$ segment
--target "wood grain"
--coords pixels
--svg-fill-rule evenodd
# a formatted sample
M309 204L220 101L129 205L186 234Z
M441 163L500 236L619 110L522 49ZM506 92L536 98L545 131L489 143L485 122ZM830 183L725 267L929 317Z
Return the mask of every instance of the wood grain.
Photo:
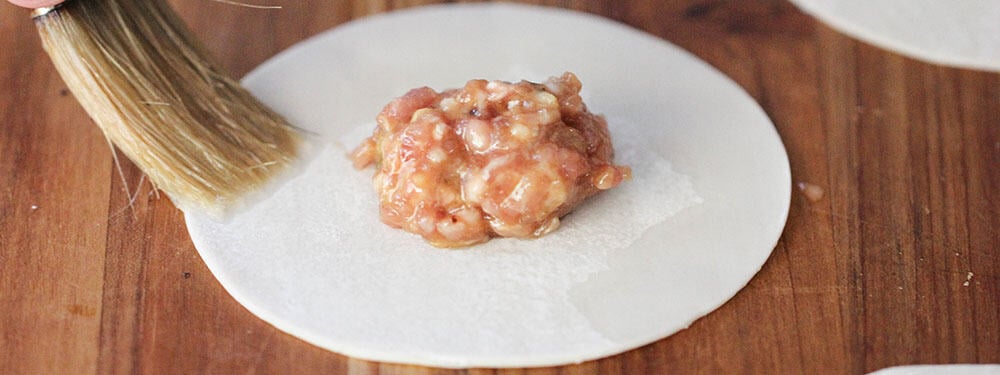
M228 296L204 265L187 236L181 213L156 193L127 160L118 173L106 142L65 88L41 49L26 11L0 4L0 211L0 373L284 373L439 374L866 373L889 365L1000 361L1000 74L931 66L861 43L833 31L780 0L717 1L713 0L639 1L552 0L531 2L595 13L639 28L685 48L733 78L757 100L773 120L788 149L794 181L820 186L825 194L816 201L795 190L786 231L762 271L733 300L676 335L622 354L577 365L551 368L443 370L352 359L311 346L261 322ZM436 1L278 1L281 10L257 10L208 1L170 1L226 69L239 76L298 41L357 17Z

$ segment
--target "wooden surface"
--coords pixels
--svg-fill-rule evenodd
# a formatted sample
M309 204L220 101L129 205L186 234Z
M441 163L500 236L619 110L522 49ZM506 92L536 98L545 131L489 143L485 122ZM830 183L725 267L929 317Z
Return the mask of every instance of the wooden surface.
M854 41L822 25L780 0L706 1L622 1L563 0L538 2L600 14L653 33L694 53L734 79L757 99L773 120L788 149L794 181L817 185L825 194L815 202L794 188L788 225L776 249L760 273L733 300L676 335L621 355L567 367L523 370L443 370L367 362L324 351L281 332L252 316L223 290L204 265L188 238L181 212L152 192L137 170L127 162L119 175L104 139L67 90L42 51L26 11L0 3L0 374L133 373L575 374L700 373L859 374L892 365L927 363L1000 362L1000 74L936 67ZM279 10L249 9L206 0L171 1L227 69L240 76L289 45L358 16L416 5L419 1L269 1L285 6Z

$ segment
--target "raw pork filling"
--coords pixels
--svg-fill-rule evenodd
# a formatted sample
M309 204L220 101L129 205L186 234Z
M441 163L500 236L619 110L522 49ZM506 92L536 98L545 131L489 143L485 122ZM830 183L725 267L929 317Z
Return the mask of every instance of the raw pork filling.
M629 167L612 164L614 153L605 118L588 112L579 94L581 83L573 73L565 73L542 83L471 80L464 87L438 93L429 88L417 88L388 104L377 117L377 126L372 137L365 140L351 155L356 168L362 169L373 163L377 168L373 180L379 198L381 218L387 224L422 236L433 245L441 247L460 247L484 242L495 236L526 238L537 237L558 229L561 218L592 194L615 187L632 176Z

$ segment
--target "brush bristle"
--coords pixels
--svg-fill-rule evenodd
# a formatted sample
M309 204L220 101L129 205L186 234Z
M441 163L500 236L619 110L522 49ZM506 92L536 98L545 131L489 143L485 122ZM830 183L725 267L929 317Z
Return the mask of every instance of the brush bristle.
M213 65L173 11L162 0L70 0L57 9L34 18L45 48L68 87L111 142L147 174L156 187L167 193L179 208L195 207L218 213L265 185L275 174L286 169L295 158L302 136L280 116L262 104L236 82Z

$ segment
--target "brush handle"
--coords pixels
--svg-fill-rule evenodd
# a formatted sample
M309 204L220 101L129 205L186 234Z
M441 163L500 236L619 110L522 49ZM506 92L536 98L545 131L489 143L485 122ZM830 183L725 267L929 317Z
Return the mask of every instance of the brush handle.
M64 0L7 0L11 3L18 6L26 8L33 8L53 7L60 3Z

